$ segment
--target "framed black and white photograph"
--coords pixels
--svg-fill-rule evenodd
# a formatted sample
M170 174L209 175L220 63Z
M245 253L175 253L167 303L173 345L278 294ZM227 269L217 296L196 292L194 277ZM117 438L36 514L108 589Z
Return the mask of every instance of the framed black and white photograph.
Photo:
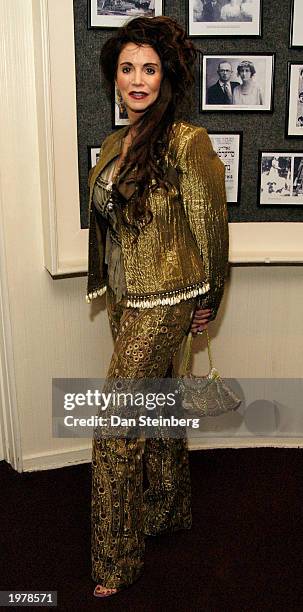
M99 160L100 150L100 146L90 145L88 145L88 169L89 171L97 164Z
M213 55L204 55L200 61L200 111L255 111L272 112L273 106L274 60L274 54L239 54Z
M189 36L205 36L209 37L242 36L258 37L261 36L262 6L262 0L188 0L188 32Z
M286 122L286 137L303 137L303 63L298 63L288 62L288 76L287 99Z
M291 13L290 41L290 47L303 47L303 4L302 0L292 0Z
M123 23L131 18L142 16L151 17L162 15L163 7L163 0L88 0L88 28L117 28L123 25Z
M243 132L216 132L208 131L214 149L219 157L225 165L225 181L227 202L231 204L236 204L240 202L240 183L241 171L242 145Z
M128 125L129 121L126 107L119 91L115 84L114 88L113 99L112 105L113 104L112 114L113 118L113 127L118 127Z
M261 205L303 205L303 152L283 152L275 151L263 152L259 152L259 200Z

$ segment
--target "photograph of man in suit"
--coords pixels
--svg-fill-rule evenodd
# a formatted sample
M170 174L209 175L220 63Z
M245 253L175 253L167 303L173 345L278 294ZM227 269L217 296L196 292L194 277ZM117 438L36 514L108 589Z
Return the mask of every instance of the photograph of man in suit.
M203 4L202 21L209 22L214 22L219 21L221 20L221 16L222 0L204 0Z
M231 81L232 67L230 63L223 61L219 63L217 72L219 77L218 81L213 85L208 88L207 93L207 104L219 105L223 105L232 104L233 92L234 88L239 85L239 82Z

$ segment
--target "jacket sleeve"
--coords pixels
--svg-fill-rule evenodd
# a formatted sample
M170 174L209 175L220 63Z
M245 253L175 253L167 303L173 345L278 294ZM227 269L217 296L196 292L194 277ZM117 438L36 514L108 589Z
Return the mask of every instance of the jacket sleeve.
M204 266L205 280L209 282L210 290L198 300L199 305L204 308L212 308L211 320L215 319L224 292L224 284L228 269L228 252L229 244L228 223L225 186L225 167L213 149L209 136L204 128L197 128L187 139L183 147L179 162L181 171L180 182L180 190L186 217L202 258Z

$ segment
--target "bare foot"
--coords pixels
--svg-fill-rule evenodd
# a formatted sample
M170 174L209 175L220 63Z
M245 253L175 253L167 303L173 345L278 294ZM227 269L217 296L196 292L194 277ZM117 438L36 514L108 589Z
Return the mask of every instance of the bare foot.
M99 584L95 587L93 595L94 594L95 597L101 597L99 598L111 596L117 592L117 589L115 588L108 588Z

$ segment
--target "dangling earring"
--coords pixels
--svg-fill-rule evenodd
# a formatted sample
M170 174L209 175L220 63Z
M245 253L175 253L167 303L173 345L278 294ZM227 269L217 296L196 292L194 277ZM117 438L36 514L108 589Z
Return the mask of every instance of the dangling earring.
M122 97L121 93L116 84L115 85L115 93L116 101L117 107L118 105L120 119L123 119L128 118L127 110Z

